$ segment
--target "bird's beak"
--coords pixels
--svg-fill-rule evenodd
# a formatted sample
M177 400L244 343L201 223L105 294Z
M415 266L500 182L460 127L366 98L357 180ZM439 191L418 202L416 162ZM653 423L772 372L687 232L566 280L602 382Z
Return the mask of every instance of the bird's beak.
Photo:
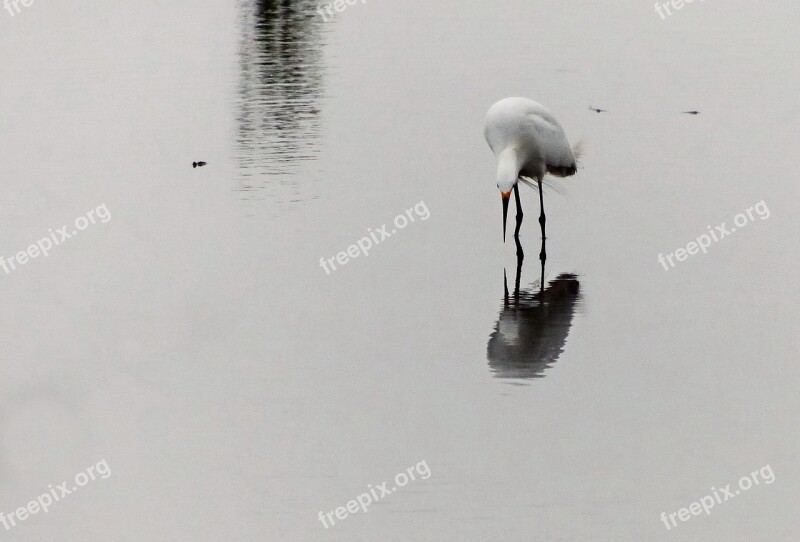
M506 238L506 230L507 214L510 196L512 192L501 192L501 196L503 209L503 235L504 243Z

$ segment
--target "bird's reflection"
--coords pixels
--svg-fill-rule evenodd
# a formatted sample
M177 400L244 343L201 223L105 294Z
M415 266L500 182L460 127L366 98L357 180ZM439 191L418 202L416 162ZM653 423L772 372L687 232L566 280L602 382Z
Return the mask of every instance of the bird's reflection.
M240 5L240 78L237 112L238 131L235 151L240 170L240 190L253 193L268 192L280 199L289 199L298 195L291 192L296 183L289 177L297 173L302 164L315 159L319 153L318 141L321 133L319 100L322 93L324 64L322 56L323 42L320 33L323 23L316 11L316 4L308 0L244 0Z
M581 303L580 286L577 275L565 273L559 275L546 286L541 281L538 288L520 289L520 282L522 267L522 257L518 257L514 292L509 296L507 280L504 276L504 301L495 328L488 341L487 354L490 368L496 378L513 379L530 379L543 377L545 370L558 360L564 349L573 318Z

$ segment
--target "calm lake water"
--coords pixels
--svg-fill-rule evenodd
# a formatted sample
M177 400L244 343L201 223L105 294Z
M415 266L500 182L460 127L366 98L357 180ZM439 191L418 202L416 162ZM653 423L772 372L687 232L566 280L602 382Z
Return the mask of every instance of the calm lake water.
M800 70L796 2L695 1L661 19L651 3L628 0L613 3L513 0L480 2L357 2L326 22L312 1L54 3L38 0L16 12L0 11L0 147L2 154L0 255L7 261L43 239L54 239L49 251L0 274L0 511L17 519L1 536L18 541L488 541L797 540L800 347L798 168ZM586 145L578 173L546 193L548 261L541 281L537 193L523 186L525 260L518 273L513 241L503 244L494 158L482 136L484 113L499 98L518 95L540 100L556 115L571 140ZM660 519L768 465L775 477L668 529ZM23 520L17 510L63 483L73 492ZM682 250L724 222L730 233L692 256ZM339 519L335 510L372 489L377 502ZM373 247L342 265L336 255L366 238Z

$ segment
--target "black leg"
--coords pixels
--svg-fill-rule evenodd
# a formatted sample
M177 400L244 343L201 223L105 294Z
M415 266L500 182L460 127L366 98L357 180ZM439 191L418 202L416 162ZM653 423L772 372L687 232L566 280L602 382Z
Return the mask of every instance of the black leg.
M538 179L538 184L540 204L540 214L539 221L541 229L542 241L542 245L540 255L540 259L543 263L546 259L546 247L545 249L546 231L545 225L546 223L546 218L544 210L543 199L542 181Z
M545 259L541 259L541 267L540 288L540 292L542 295L544 291L545 269ZM543 243L544 245L544 241L543 239Z
M516 215L516 226L514 236L515 241L517 249L517 254L518 258L524 257L524 253L521 244L519 240L519 233L521 226L523 218L523 214L520 196L519 193L518 184L515 184L514 189L517 214Z
M506 270L504 268L504 307L508 307L509 305L509 294L507 280Z
M516 235L515 234L514 239L516 246L516 253L518 260L522 260L524 257L524 252L520 241L518 236Z
M519 192L518 184L515 184L513 189L514 191L516 206L517 213L516 214L516 223L515 236L518 236L521 225L523 218L523 212Z

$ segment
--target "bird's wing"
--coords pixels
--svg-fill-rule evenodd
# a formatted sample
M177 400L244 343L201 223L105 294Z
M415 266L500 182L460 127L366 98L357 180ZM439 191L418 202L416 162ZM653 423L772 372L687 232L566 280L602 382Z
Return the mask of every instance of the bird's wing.
M576 166L575 157L562 128L551 114L542 107L541 110L530 111L527 116L527 126L530 134L535 140L543 155L550 173L563 176L573 174Z

